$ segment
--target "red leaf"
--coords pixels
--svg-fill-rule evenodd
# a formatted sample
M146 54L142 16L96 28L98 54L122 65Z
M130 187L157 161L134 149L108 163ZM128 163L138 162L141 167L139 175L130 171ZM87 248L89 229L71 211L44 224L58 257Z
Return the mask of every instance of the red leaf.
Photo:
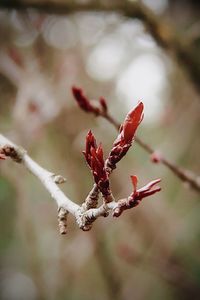
M113 216L115 217L119 217L123 211L137 206L143 198L150 196L161 190L162 189L158 186L156 187L155 185L161 181L160 179L155 180L148 183L147 185L142 188L138 190L137 189L137 177L135 176L131 176L131 178L133 185L133 191L129 197L128 198L119 200L118 205L114 210L113 212Z
M152 189L155 185L161 181L161 179L158 179L154 180L150 182L146 185L138 190L138 192L141 192L139 193L144 192L151 190L152 190Z
M137 189L137 194L135 198L135 200L142 200L144 198L154 194L157 192L158 192L162 189L158 186L156 186L161 180L162 179L157 179L155 180L154 180L150 182L146 185L138 190Z
M135 176L131 176L131 178L134 190L133 192L136 193L138 180L137 176L133 175Z

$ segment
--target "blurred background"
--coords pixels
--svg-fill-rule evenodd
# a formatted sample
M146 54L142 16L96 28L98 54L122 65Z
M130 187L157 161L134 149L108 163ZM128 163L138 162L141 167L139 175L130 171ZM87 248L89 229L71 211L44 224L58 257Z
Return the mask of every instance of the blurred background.
M200 147L200 94L198 90L200 58L200 1L173 0L113 1L55 1L0 1L0 125L2 133L28 150L30 156L47 169L65 176L68 180L61 188L74 202L82 203L93 184L92 177L82 155L87 131L91 128L98 141L102 142L107 154L117 133L107 121L81 111L72 97L71 85L81 86L90 99L106 98L111 113L120 123L131 108L141 99L145 105L145 117L138 131L138 136L179 166L199 174L200 163L199 159ZM129 195L132 188L129 176L135 174L139 177L139 187L153 179L162 178L162 192L144 200L137 208L127 211L119 218L98 219L90 232L81 232L75 223L73 217L69 218L67 236L59 236L56 205L39 181L20 166L8 161L0 163L0 300L39 300L132 299L136 300L145 299L200 299L200 194L183 183L163 165L152 163L148 154L135 143L130 151L119 164L111 179L113 192L117 199ZM123 2L124 7L134 7L138 5L160 24L166 22L165 30L152 35L151 23L146 22L140 14L117 12L115 7ZM183 60L185 48L190 49L190 60ZM87 4L93 3L90 10L80 11ZM169 29L175 37L168 41ZM110 11L101 10L107 3ZM177 41L179 37L183 42L180 47ZM159 41L159 34L166 42ZM196 68L192 77L191 68ZM28 9L20 9L24 5Z

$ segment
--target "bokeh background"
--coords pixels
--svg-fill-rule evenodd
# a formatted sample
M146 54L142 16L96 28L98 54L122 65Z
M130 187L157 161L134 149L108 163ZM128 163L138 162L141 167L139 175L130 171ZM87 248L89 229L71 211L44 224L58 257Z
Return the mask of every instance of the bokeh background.
M93 1L92 11L80 11L80 4L84 6L90 1L24 1L28 9L19 9L20 1L1 1L0 18L0 125L2 133L28 150L32 158L48 169L65 176L68 180L61 188L75 202L82 203L93 184L91 175L81 153L84 147L86 133L90 128L108 153L116 134L115 129L106 120L84 113L76 104L71 93L71 85L81 86L91 99L106 98L111 113L120 123L128 111L141 99L145 105L145 117L137 135L179 166L199 174L200 163L199 159L200 147L200 95L196 82L192 81L185 66L178 62L166 45L161 48L141 19L126 16L114 9L120 1L108 1L111 9L107 13L98 8L107 1ZM182 182L163 165L152 163L148 154L135 143L128 154L119 164L112 176L112 190L117 199L130 194L131 190L130 174L137 174L140 186L155 178L162 178L162 192L144 200L137 208L127 211L119 218L98 219L90 232L81 232L75 223L73 217L69 218L67 236L59 236L57 224L57 209L56 205L39 181L20 166L10 161L0 163L0 300L59 300L162 299L200 299L200 194ZM193 58L200 62L200 1L158 0L128 1L122 2L143 4L145 9L150 9L158 22L166 22L181 39L194 50ZM72 12L50 9L52 3L62 7L66 4L74 8ZM35 4L39 9L33 8Z

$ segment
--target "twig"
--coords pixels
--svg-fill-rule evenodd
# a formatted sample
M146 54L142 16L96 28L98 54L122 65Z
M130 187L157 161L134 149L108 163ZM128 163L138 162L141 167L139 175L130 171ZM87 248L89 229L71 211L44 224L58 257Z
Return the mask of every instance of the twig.
M2 149L6 149L10 148L11 149L11 153L10 155L9 155L5 153L6 156L10 156L11 158L19 163L23 164L30 172L38 178L47 190L48 190L52 197L56 202L59 208L63 207L65 209L71 213L71 214L75 215L75 214L79 207L78 205L74 203L67 197L65 195L60 189L57 185L56 181L55 180L56 177L54 173L50 172L43 168L33 160L31 158L24 149L14 144L9 140L7 138L0 134L0 145ZM19 157L18 161L14 158ZM11 154L13 153L15 154L13 155Z
M42 167L31 158L24 149L18 146L13 143L7 138L0 134L0 159L4 160L9 157L14 161L22 165L28 169L31 173L37 177L46 189L50 194L57 204L58 208L58 217L60 233L65 235L67 231L67 216L69 212L74 216L76 221L78 225L82 230L86 231L90 230L94 221L100 216L107 217L110 211L113 211L113 216L119 217L115 214L115 210L120 211L120 214L126 209L132 208L130 207L124 208L123 206L121 210L121 201L116 202L113 195L109 203L103 203L100 207L96 208L99 192L96 183L83 205L81 206L75 203L66 196L61 190L58 186L58 184L62 183L66 180L60 175L56 175L53 173L48 171ZM145 195L142 197L146 197Z
M3 9L10 9L25 10L31 8L47 13L60 14L67 14L82 11L91 11L118 12L130 18L138 18L145 24L147 29L159 45L173 56L180 66L183 66L193 83L197 91L200 92L200 69L199 58L193 44L188 40L178 34L174 28L165 22L151 11L151 10L140 2L120 1L115 3L108 1L91 1L82 4L78 2L64 1L66 2L52 1L37 1L9 0L0 0L0 7Z
M188 170L181 168L174 163L171 162L162 155L159 158L159 163L161 163L164 165L182 181L188 183L190 187L197 191L198 192L200 192L200 177L195 175L194 173ZM137 136L136 135L135 140L139 146L140 145L145 151L151 155L152 155L157 152L149 145L150 144L145 143L142 139ZM99 117L100 116L104 118L110 123L118 130L119 130L120 126L120 124L112 117L108 111L106 112L100 113Z
M156 152L150 145L146 143L139 137L135 136L134 138L138 145L139 145L148 153L152 156L154 162L161 163L164 165L175 175L182 181L185 182L192 188L198 192L200 192L200 177L195 175L194 173L188 170L181 168L174 163L171 162L162 155L157 156ZM102 98L100 98L98 107L94 105L90 99L83 93L82 89L76 87L72 87L72 92L74 97L81 109L82 109L88 113L92 113L97 117L99 116L105 119L115 127L118 132L120 127L120 123L109 113L107 105L104 98L102 106Z

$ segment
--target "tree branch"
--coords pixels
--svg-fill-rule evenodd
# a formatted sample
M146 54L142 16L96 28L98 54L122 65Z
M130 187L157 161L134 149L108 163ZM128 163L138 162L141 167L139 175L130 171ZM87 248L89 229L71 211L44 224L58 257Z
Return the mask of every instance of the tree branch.
M162 164L166 166L170 171L182 181L188 183L190 187L197 191L198 192L200 192L200 177L194 174L192 171L181 168L167 159L162 155L160 155L157 162ZM149 144L145 143L142 139L137 136L135 136L135 140L137 143L139 145L148 153L153 156L156 152ZM105 112L99 115L104 118L110 123L118 130L119 130L120 126L120 124L112 117L108 111Z
M151 10L140 2L120 1L116 3L101 1L92 1L83 4L69 1L36 1L4 0L0 0L0 8L5 9L10 9L25 10L31 8L47 13L60 14L66 14L83 11L91 11L118 12L130 18L138 18L145 24L147 29L156 41L158 45L169 52L182 67L183 67L193 83L197 91L200 93L200 64L199 57L190 41L185 39L185 37L181 38L174 28L165 22L151 11Z
M72 214L75 215L77 210L79 207L78 205L74 203L67 197L65 195L60 189L57 184L59 183L56 180L57 176L54 173L50 172L43 168L33 160L31 158L24 149L16 145L2 135L0 135L0 146L3 150L6 156L10 156L12 159L16 161L13 154L5 153L5 149L11 149L12 151L19 159L17 162L22 164L34 175L38 178L56 202L59 208L62 207L68 211Z
M9 157L14 161L22 165L28 169L31 173L39 179L42 184L50 194L57 204L58 208L58 218L60 233L63 234L67 233L67 216L69 212L74 216L76 221L78 225L82 230L87 231L91 229L94 221L100 216L107 217L112 210L113 216L117 217L126 209L132 208L133 206L122 207L121 199L117 203L113 196L109 195L109 203L103 203L100 207L96 208L99 194L98 186L95 184L92 190L89 194L82 206L75 203L66 196L61 190L58 186L58 184L62 183L66 180L61 176L48 171L42 167L31 158L24 149L18 146L13 143L7 138L0 134L0 159L3 160ZM117 216L115 213L116 211L120 213ZM147 196L142 194L142 198L141 199ZM158 187L158 192L160 189ZM133 199L134 202L134 196Z
M152 161L156 163L161 163L167 167L171 171L182 181L188 183L190 187L199 192L200 192L200 177L197 176L192 172L179 167L175 164L171 162L162 155L158 155L155 150L141 139L136 136L134 136L135 141L148 153L152 156ZM104 118L115 127L117 131L120 129L120 123L117 122L109 112L105 98L100 98L99 101L95 101L100 104L98 106L94 105L90 99L83 93L83 90L74 86L72 88L72 92L75 99L81 109L88 113L92 113L97 117L99 116Z

